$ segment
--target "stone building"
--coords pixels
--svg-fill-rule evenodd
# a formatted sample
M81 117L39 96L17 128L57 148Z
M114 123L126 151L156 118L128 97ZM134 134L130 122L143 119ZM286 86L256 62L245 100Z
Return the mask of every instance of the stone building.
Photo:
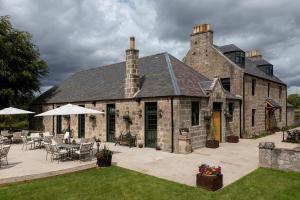
M102 115L70 115L71 129L74 137L97 137L104 141L111 142L122 133L129 131L137 136L137 144L142 144L146 147L154 148L158 146L165 151L180 153L185 153L196 148L203 147L208 136L225 143L227 135L240 135L241 129L241 112L242 100L240 95L236 95L224 89L219 78L214 77L208 78L168 53L162 53L139 58L139 52L135 47L134 38L130 38L130 47L125 53L125 62L118 63L81 71L74 74L36 99L32 105L32 109L37 113L46 111L68 103L71 103L106 112ZM59 133L68 128L68 116L59 116L55 117L31 118L31 128ZM212 116L213 132L208 130L206 120ZM189 130L187 136L180 134L182 129Z
M211 79L217 77L220 79L224 89L233 94L241 96L242 100L241 115L241 137L250 137L252 134L278 127L286 126L288 121L287 117L291 115L287 113L287 88L286 84L273 74L273 65L263 58L259 50L255 50L247 52L233 44L222 46L215 45L213 41L213 31L210 24L202 24L194 27L191 35L190 44L190 48L183 60L185 64L189 65L198 72Z

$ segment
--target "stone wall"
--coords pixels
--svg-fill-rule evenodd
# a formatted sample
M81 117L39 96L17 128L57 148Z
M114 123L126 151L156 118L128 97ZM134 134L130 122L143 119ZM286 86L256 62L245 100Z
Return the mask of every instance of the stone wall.
M276 148L274 143L270 142L261 142L259 145L259 166L262 167L277 169L284 170L295 171L300 172L300 150L294 149L292 149Z
M244 79L245 89L245 96L244 100L245 110L245 116L249 116L245 118L245 127L246 133L246 137L251 135L254 133L258 133L266 129L266 109L265 111L266 103L266 99L268 96L268 82L270 85L270 97L278 103L279 103L282 108L281 119L280 121L280 109L275 110L275 118L274 122L276 122L275 127L281 127L286 125L286 90L285 86L249 75L245 75L245 81ZM255 79L256 81L255 95L252 97L252 80ZM255 109L255 125L256 126L252 127L252 109ZM282 87L281 98L279 94L280 85Z
M294 108L292 107L287 107L287 126L291 126L295 124L295 115Z

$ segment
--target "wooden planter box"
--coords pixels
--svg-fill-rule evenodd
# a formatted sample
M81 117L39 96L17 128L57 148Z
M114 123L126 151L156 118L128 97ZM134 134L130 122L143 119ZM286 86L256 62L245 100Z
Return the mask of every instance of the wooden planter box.
M196 183L197 187L200 187L211 191L215 191L221 188L222 188L223 184L223 175L215 176L209 176L197 174L196 179Z
M227 136L226 138L226 142L231 143L238 143L239 141L239 137L237 136Z
M103 157L98 157L97 159L97 163L98 167L107 167L111 166L112 156L109 157L104 159Z
M219 141L215 140L207 140L206 143L206 147L209 148L218 148L219 146Z

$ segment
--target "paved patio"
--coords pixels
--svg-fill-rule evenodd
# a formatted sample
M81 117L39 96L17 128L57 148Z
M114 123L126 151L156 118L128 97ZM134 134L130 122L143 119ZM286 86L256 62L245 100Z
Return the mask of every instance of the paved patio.
M195 186L195 175L197 172L197 168L201 163L205 163L213 165L221 165L224 176L224 184L225 186L237 180L254 170L258 167L258 144L262 141L270 141L275 142L276 146L287 148L295 148L300 146L299 144L281 143L282 136L281 132L276 134L255 140L245 139L241 139L239 143L235 144L226 143L222 143L218 149L212 149L204 148L198 149L192 153L186 155L164 152L149 148L130 148L123 146L115 146L111 143L105 143L109 148L116 152L113 157L113 162L118 166L130 169L188 185ZM37 177L42 177L61 174L67 172L90 168L95 166L95 160L83 162L73 161L60 162L59 164L45 160L46 153L44 149L30 150L25 151L21 150L21 145L12 145L9 155L9 165L0 167L0 184L9 181L20 181L21 179L16 177L25 177L25 180Z

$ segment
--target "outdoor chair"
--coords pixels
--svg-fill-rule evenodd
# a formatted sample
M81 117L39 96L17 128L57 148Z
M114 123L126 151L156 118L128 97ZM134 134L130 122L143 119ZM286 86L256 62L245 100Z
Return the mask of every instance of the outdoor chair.
M43 135L43 137L47 137L51 136L52 138L53 135L49 133L51 132L44 132Z
M32 145L35 143L31 140L28 140L26 136L22 136L23 145L22 148L23 151L25 145L27 151L27 146L30 145L32 150Z
M29 130L22 130L21 133L22 136L28 136L29 134Z
M128 132L125 134L121 133L120 136L115 138L115 147L117 144L122 145L128 145L130 149L132 146L136 146L136 136L131 134L132 133Z
M7 130L1 130L1 134L2 136L6 136L9 135L9 131Z
M1 166L1 159L3 158L7 159L6 160L8 166L8 161L7 156L10 149L10 145L4 145L0 150L0 168Z
M1 135L0 136L0 144L4 144L8 143L9 139L8 141L8 138Z
M52 153L51 156L52 154L51 159L52 161L56 158L59 164L60 159L66 158L67 154L68 154L67 150L63 149L59 149L57 145L52 145L51 143L51 151Z
M13 132L12 142L22 142L22 133L20 132L15 132L14 134Z
M52 151L52 147L50 143L44 143L45 148L46 152L46 161L47 159L48 154L52 155L51 156L51 160L52 160L53 152Z
M40 133L31 133L30 136L31 139L36 138L40 138Z
M81 143L80 146L79 150L76 150L75 153L76 154L79 156L79 160L81 160L82 156L88 155L90 156L91 145L93 144L90 143Z

